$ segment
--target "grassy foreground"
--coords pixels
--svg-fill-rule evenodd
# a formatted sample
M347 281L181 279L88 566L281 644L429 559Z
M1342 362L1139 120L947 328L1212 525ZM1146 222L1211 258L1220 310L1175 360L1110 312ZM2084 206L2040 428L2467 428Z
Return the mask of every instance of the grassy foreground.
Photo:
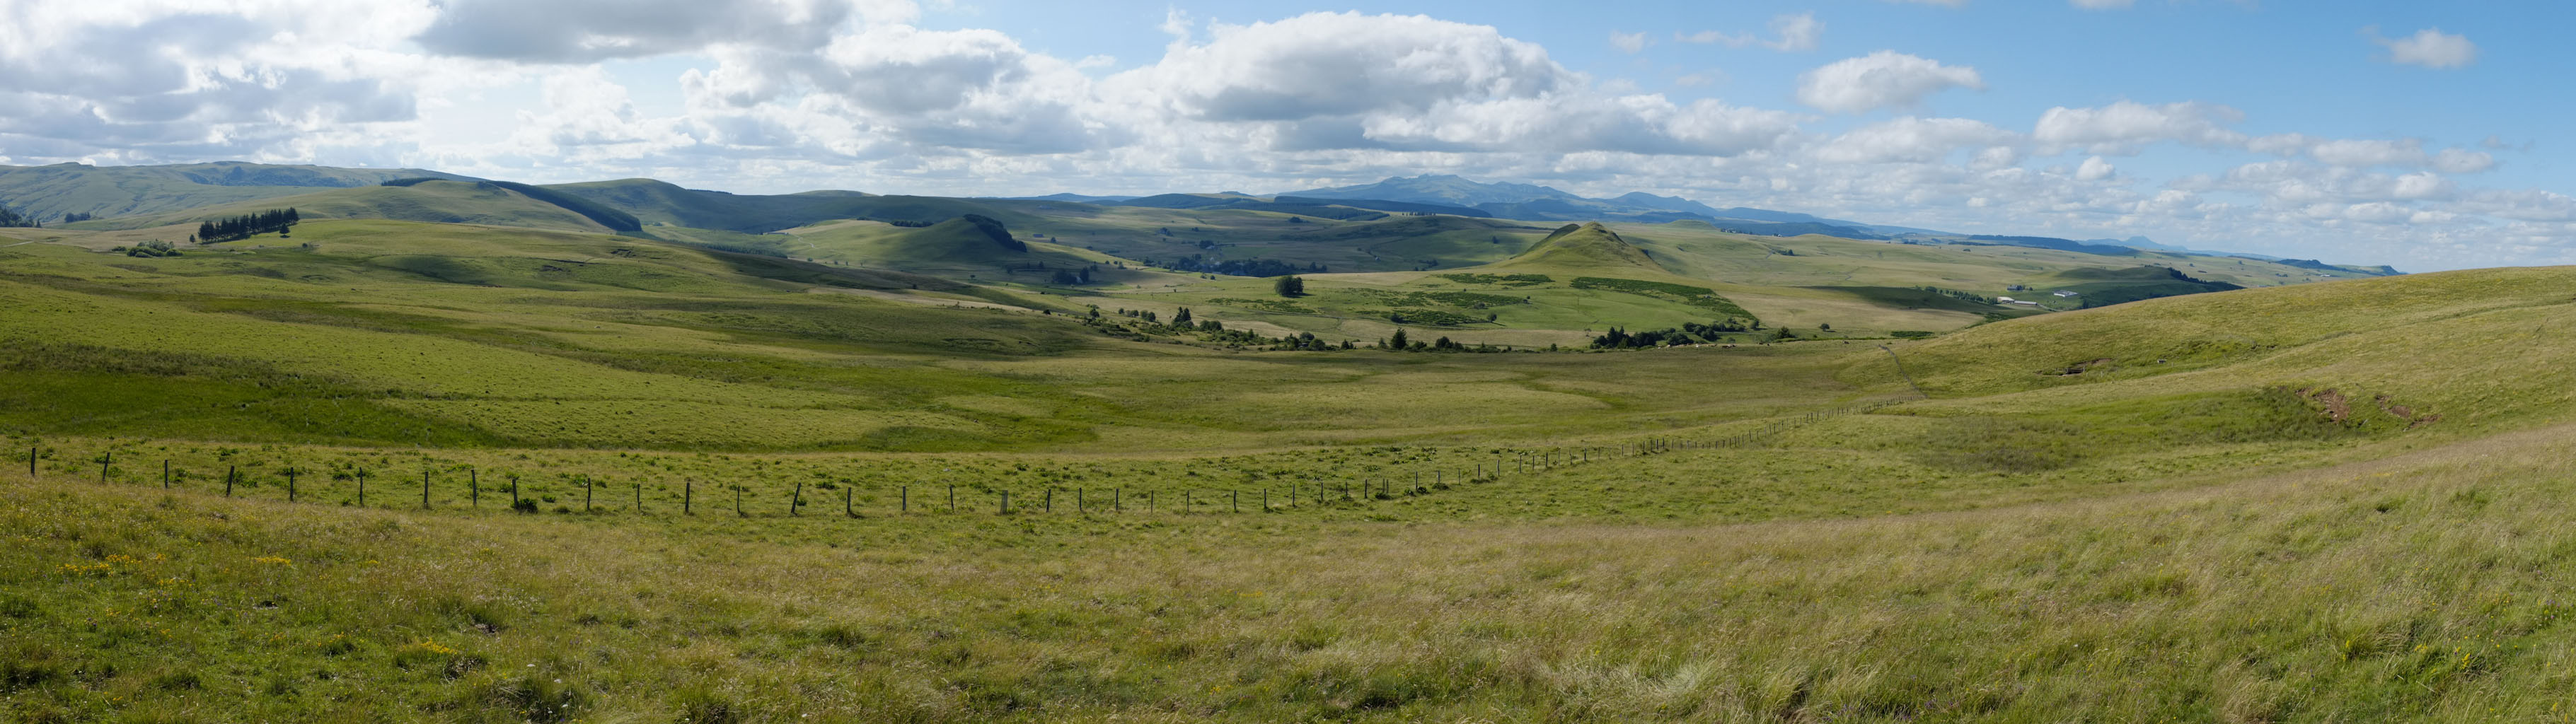
M1741 525L1480 524L1470 520L1379 523L1288 515L915 516L905 520L570 517L314 507L145 488L1 478L0 646L12 720L796 721L800 720L1253 721L2065 721L2559 720L2576 687L2576 661L2561 620L2576 597L2570 428L2549 428L2388 458L2194 489L1969 512Z

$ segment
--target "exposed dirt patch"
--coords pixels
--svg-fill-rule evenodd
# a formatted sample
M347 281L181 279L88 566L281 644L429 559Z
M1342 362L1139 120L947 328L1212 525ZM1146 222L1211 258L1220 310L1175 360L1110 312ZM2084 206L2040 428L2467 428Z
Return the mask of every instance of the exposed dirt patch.
M2113 367L2111 358L2098 358L2093 360L2067 366L2061 369L2053 370L2043 370L2037 374L2046 376L2074 376L2096 371L2110 371Z
M2387 395L2377 395L2374 400L2382 410L2393 416L2407 420L2410 429L2437 421L2442 418L2439 414L2419 413L2407 405L2397 404Z
M2352 413L2348 399L2333 387L2320 390L2311 388L2299 390L2298 394L2323 407L2321 414L2334 422L2341 423L2348 421Z

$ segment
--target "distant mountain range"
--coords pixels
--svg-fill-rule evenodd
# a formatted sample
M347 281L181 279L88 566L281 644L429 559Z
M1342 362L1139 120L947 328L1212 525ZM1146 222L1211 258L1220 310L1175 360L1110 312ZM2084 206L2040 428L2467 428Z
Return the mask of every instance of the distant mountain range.
M1389 178L1375 183L1284 192L1266 197L1235 192L1162 194L1142 197L1064 193L1012 199L945 199L824 190L782 195L745 195L686 189L646 178L533 187L505 184L520 193L546 196L570 210L622 231L640 221L755 234L827 219L848 218L934 221L972 212L1008 218L1009 212L976 203L988 201L1063 203L1179 209L1237 209L1357 221L1426 214L1533 221L1703 222L1726 232L1774 236L1821 235L1864 240L2028 246L2111 256L2134 256L2138 250L2232 256L2378 274L2398 273L2386 267L2341 266L2251 254L2186 249L2135 236L2124 240L1978 235L1821 217L1808 214L1737 206L1721 208L1682 198L1635 192L1609 198L1589 198L1546 186L1506 182L1484 183L1451 174ZM159 166L97 166L70 164L30 167L0 166L0 203L40 222L95 217L94 228L126 228L157 215L406 180L433 179L506 184L426 169L370 169L218 162Z
M1607 199L1588 198L1549 187L1514 183L1481 183L1451 174L1391 178L1371 184L1283 192L1278 196L1354 202L1376 201L1430 204L1473 209L1493 217L1543 221L1579 221L1596 220L1662 223L1684 220L1705 221L1720 229L1741 233L1788 236L1812 233L1859 239L1886 239L1889 235L1864 223L1824 218L1807 214L1741 207L1720 209L1686 199L1634 192Z

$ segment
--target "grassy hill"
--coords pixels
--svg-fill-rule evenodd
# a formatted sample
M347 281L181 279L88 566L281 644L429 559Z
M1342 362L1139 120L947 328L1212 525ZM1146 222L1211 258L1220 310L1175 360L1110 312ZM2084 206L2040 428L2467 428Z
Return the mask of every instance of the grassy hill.
M628 179L613 181L551 185L542 187L598 202L653 224L758 234L833 220L862 219L885 221L938 222L971 213L1016 222L1028 217L1012 209L1017 205L1043 203L905 196L881 196L851 192L816 192L782 195L746 195L687 189L652 179Z
M321 189L370 186L386 180L421 177L462 178L456 175L418 169L361 169L222 162L214 163L153 166L97 166L66 164L32 167L0 166L0 202L52 224L68 213L82 213L101 218L162 213L305 194Z
M7 720L578 720L1385 721L1519 718L1567 721L2551 720L2551 703L2576 694L2561 633L2576 482L2570 429L2574 268L2482 270L2199 294L1983 324L1926 341L1835 341L1595 353L1238 352L1117 320L968 306L1008 292L926 277L601 234L378 220L316 220L297 228L298 248L224 247L139 259L53 242L0 247L0 449L33 451L32 469L0 465L0 660ZM1504 317L1579 309L1694 310L1686 281L1776 323L1887 285L1848 245L1603 226L1541 242L1515 267L1315 275L1300 303L1485 303ZM998 240L969 221L915 229L860 222L799 231L888 254L997 256ZM1769 277L1715 281L1655 273L1626 256L1718 243L1780 244L1795 255ZM2056 250L1965 251L1877 244L1900 269L1978 268L1952 255L2002 254L1990 279L2044 277ZM1123 283L1120 299L1256 293L1259 280L1164 275ZM1845 284L1778 285L1842 269ZM1028 253L1089 253L1031 238Z
M1567 224L1559 228L1530 248L1503 262L1488 266L1496 271L1519 268L1541 269L1552 271L1652 272L1660 275L1667 273L1642 251L1599 223Z
M522 227L549 230L607 232L611 229L571 209L487 182L434 180L405 186L371 186L323 191L161 213L85 222L73 228L134 229L177 225L192 226L199 221L253 213L270 209L295 208L303 219L377 219Z

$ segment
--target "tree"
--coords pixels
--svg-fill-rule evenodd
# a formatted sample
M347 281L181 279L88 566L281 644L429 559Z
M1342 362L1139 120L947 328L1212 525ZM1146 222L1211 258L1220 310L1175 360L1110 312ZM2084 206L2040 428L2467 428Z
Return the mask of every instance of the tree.
M1391 338L1392 348L1400 350L1407 347L1407 334L1404 329L1398 328L1393 334Z
M1172 326L1185 327L1192 325L1192 313L1187 307L1181 307L1172 319Z
M1292 274L1280 277L1274 282L1274 290L1280 297L1295 297L1305 295L1303 279Z

